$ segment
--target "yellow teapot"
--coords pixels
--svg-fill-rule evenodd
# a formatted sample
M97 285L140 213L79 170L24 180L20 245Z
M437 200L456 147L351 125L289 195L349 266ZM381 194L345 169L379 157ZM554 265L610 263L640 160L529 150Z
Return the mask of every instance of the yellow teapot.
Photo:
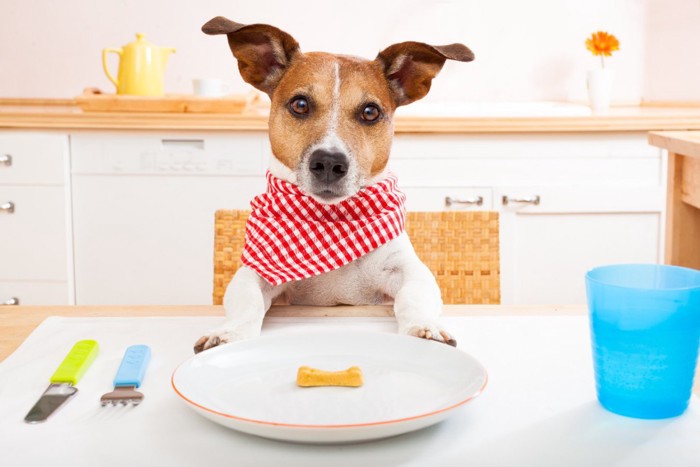
M169 55L175 52L174 48L156 46L144 39L144 34L136 33L137 40L121 48L109 48L103 49L102 56L103 68L108 78L113 82L117 89L117 94L148 96L162 96L164 92L164 73ZM107 63L107 57L109 53L116 53L120 55L119 70L117 79L110 73Z

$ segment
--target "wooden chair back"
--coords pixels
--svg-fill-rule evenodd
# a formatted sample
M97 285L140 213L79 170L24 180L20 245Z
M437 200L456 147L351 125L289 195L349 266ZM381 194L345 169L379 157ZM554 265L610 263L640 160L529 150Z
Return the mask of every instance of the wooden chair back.
M442 292L444 304L499 304L500 298L499 216L497 212L487 211L446 211L442 212L407 212L406 229L418 256L434 274ZM221 304L227 286L236 271L241 265L240 257L244 245L245 225L249 212L240 210L218 210L215 215L214 270L213 303L217 305Z

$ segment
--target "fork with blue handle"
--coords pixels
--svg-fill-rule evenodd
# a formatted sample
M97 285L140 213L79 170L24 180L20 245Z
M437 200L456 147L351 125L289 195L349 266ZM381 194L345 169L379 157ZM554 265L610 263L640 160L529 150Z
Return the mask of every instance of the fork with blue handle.
M100 400L103 407L109 405L138 405L144 400L144 394L135 390L140 387L144 377L151 355L151 351L149 347L145 345L134 345L127 348L114 380L114 390L103 395Z

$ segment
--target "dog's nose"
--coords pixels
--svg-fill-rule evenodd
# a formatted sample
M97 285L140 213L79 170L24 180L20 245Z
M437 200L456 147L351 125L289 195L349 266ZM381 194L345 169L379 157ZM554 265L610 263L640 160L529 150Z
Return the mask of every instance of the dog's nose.
M331 183L343 178L347 174L348 166L348 160L345 154L338 152L332 152L324 150L315 150L312 154L309 160L309 168L312 174L320 181Z

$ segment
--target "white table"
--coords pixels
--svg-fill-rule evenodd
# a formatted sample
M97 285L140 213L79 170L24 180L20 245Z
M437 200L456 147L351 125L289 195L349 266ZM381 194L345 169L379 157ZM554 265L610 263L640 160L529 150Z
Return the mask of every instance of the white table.
M614 415L601 408L595 398L586 316L445 317L445 324L456 335L460 348L478 358L489 371L489 383L483 394L437 426L391 439L345 446L296 445L239 434L203 419L181 402L170 387L170 374L176 365L191 355L191 343L207 329L222 321L219 317L181 318L51 318L40 325L17 351L0 364L0 464L10 466L118 466L131 465L180 466L242 465L319 466L396 465L435 466L700 466L700 404L695 396L687 413L674 419L655 421L638 420ZM30 426L21 421L48 383L48 378L76 339L97 338L102 351L79 385L80 393L45 424ZM99 408L98 397L109 389L125 347L138 343L151 345L153 357L142 389L147 399L138 408ZM277 333L340 326L387 332L396 329L393 318L275 318L267 319L264 333Z

